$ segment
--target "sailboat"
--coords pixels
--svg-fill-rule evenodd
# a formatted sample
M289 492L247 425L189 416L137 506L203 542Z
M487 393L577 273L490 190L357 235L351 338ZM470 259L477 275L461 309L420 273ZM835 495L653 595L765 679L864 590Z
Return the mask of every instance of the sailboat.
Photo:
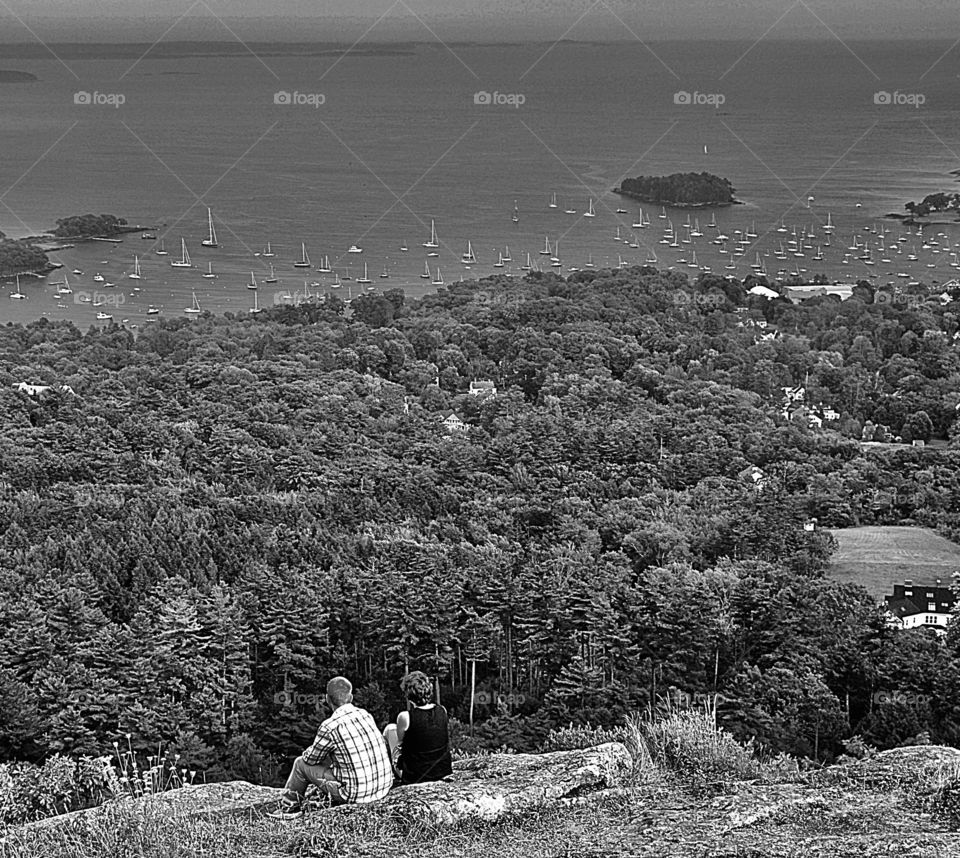
M560 258L559 251L559 238L554 245L554 249L553 254L551 257L551 266L556 268L560 268L562 263Z
M654 250L652 248L646 260L647 264L657 264L658 260Z
M425 259L424 271L420 275L421 279L430 279L431 275L428 262Z
M328 255L324 255L320 265L317 269L318 272L323 273L330 273L332 269L331 268Z
M438 243L434 220L432 218L431 223L431 235L429 241L423 243L423 246L429 248L435 248L439 247L439 243Z
M389 278L387 263L385 261L382 271L379 276L381 279L385 279Z
M293 263L293 267L302 268L310 267L310 263L309 258L306 251L305 243L301 243L301 259L298 261Z
M58 295L63 295L72 294L72 289L69 285L68 279L65 274L63 283L58 287L57 292Z
M209 247L218 247L218 243L212 218L212 211L208 206L208 237L201 242L202 246Z
M364 262L363 272L363 276L357 278L357 282L363 284L368 284L372 282L368 275L367 264L368 263Z
M247 285L248 289L254 290L258 289L258 284L255 278L253 270L250 272L251 276L250 281Z
M21 300L27 297L25 294L20 291L20 284L19 273L16 276L16 290L14 293L10 293L9 297L12 299Z
M668 217L667 216L665 208L662 205L660 214L658 215L659 219L665 219Z
M165 250L163 237L160 241L160 247L155 252L156 255L163 256L168 255L168 252Z
M506 246L503 255L503 259L506 263L512 261L512 257L509 250L509 246Z
M342 283L338 272L334 272L334 281L331 285L331 288L338 289L342 287Z
M583 217L588 217L592 218L596 216L592 199L592 197L589 201L588 211L584 213Z
M519 210L517 205L517 201L515 199L514 209L512 217L512 223L519 223Z
M558 206L555 192L553 192L548 208L557 208Z
M547 256L551 255L551 250L549 241L548 236L545 236L545 240L544 249L540 251L540 255L547 255Z
M441 274L439 265L436 270L436 275L431 282L431 284L436 286L440 286L444 285L444 281Z
M823 230L826 232L834 231L835 227L832 222L831 214L832 213L828 212L826 224L823 226Z
M532 267L531 260L531 256L529 252L527 252L525 264L521 265L520 267L522 271L530 271Z
M591 269L596 267L592 257L592 253L588 255L588 260L583 267Z
M271 262L269 266L270 268L270 273L269 277L265 278L265 283L276 283L278 279L275 274L274 267Z
M477 261L473 250L471 241L468 240L467 250L462 254L461 259L462 263L466 265L475 264Z
M493 267L502 268L504 267L504 261L502 251L498 257L498 262L493 263Z
M178 260L171 261L171 267L186 268L192 267L192 265L186 245L185 239L181 238L181 258Z
M265 250L260 255L267 258L271 258L275 256L275 254L272 250L271 243L272 242L268 241Z
M134 272L128 275L128 278L137 280L141 279L141 272L140 268L139 259L137 255L135 255L135 263Z
M185 308L184 312L190 314L198 314L202 312L196 295L195 291L192 292L193 304L191 307Z
M251 314L255 314L260 313L262 308L259 305L258 296L258 292L254 291L254 306L247 311Z
M708 227L713 228L717 228L718 225L716 220L715 213L712 213L710 222L708 223Z
M202 276L207 279L212 279L216 277L216 274L212 270L212 262L208 262L208 268L207 272L203 273Z

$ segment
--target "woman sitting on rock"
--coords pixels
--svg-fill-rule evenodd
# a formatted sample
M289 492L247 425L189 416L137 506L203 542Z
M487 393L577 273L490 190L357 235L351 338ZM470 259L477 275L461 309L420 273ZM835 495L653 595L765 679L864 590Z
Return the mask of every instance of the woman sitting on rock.
M440 780L452 773L452 762L449 746L448 717L444 706L433 703L433 684L428 676L419 670L403 676L400 685L408 704L408 709L399 713L395 724L388 725L383 732L402 785L408 785Z

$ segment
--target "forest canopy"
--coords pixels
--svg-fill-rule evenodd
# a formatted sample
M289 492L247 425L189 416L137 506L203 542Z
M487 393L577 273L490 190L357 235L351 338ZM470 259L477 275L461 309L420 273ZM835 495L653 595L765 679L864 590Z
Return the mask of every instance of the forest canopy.
M960 402L959 303L920 295L912 302L876 301L865 283L847 300L767 300L746 294L751 282L705 275L696 280L646 267L463 283L413 301L396 289L347 310L339 300L270 309L259 315L166 320L137 335L117 325L86 330L46 320L0 328L0 758L39 761L51 753L100 754L126 733L135 752L155 754L158 744L207 773L257 778L303 748L317 726L315 699L332 673L346 673L381 725L401 708L398 679L415 667L439 678L441 699L462 723L470 714L470 663L477 663L476 736L458 742L532 749L558 724L617 724L625 713L659 705L665 694L719 695L718 719L731 732L773 750L830 760L854 733L882 748L925 735L938 742L960 743L960 665L956 635L891 629L866 590L830 580L831 526L924 524L953 539L959 531L960 453L955 446L955 415ZM920 410L930 419L913 423L941 446L865 445L859 440L869 420L900 435ZM824 419L820 428L784 400L786 387ZM470 396L471 380L494 380L496 394ZM23 381L52 387L35 397L15 389ZM452 432L440 422L452 410L466 427Z

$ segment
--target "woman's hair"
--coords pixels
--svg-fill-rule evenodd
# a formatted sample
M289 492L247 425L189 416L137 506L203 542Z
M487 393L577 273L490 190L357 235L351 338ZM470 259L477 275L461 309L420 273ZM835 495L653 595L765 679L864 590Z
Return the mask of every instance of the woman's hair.
M433 701L433 683L427 675L420 671L414 671L405 675L400 682L401 689L406 698L418 706L423 706Z

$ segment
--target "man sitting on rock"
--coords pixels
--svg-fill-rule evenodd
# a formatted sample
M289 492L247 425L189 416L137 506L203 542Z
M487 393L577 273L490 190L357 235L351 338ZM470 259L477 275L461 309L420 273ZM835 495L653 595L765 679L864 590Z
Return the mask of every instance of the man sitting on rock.
M319 727L314 742L294 763L279 807L270 817L292 821L302 816L304 796L309 784L317 785L322 796L328 796L332 804L373 802L385 796L393 784L394 776L387 748L372 716L365 710L353 705L352 684L344 677L338 676L330 680L326 689L326 700L334 711Z

